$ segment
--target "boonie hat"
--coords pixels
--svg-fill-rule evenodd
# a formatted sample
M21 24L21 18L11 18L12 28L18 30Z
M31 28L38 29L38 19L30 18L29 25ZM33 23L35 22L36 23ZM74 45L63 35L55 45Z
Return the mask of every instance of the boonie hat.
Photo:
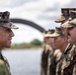
M9 18L10 14L8 11L4 11L6 12L0 12L0 26L12 29L18 29L18 27L14 25L13 24L10 20Z

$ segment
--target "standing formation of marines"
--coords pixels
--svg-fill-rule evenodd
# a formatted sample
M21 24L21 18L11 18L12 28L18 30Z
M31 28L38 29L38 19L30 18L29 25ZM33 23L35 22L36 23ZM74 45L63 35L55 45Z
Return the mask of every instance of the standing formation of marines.
M75 35L76 29L76 8L62 8L61 11L61 16L56 20L54 21L57 23L61 23L60 26L61 27L56 27L55 30L51 29L49 33L49 29L44 35L44 40L46 40L45 45L47 48L44 47L44 49L42 53L41 66L42 70L41 68L41 75L76 75L76 33ZM45 56L44 54L44 50L46 51ZM51 32L54 31L53 33ZM45 65L46 62L46 67ZM44 63L44 67L43 65ZM47 45L49 46L46 46Z

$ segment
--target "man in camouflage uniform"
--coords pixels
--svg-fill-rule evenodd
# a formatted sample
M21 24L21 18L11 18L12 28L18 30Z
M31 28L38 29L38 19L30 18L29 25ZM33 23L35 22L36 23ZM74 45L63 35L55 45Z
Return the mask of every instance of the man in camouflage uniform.
M11 29L18 29L18 27L17 27L11 23L9 17L10 13L7 11L3 12L0 12L0 75L11 75L10 70L10 69L7 59L3 56L1 52L3 48L9 48L11 44L12 36L13 38L14 34Z
M57 67L60 67L62 70L61 70L60 74L57 74L57 75L60 75L61 74L61 75L72 75L72 73L74 73L74 75L76 75L76 72L75 71L76 71L76 69L74 68L74 63L76 63L74 62L75 53L76 53L75 51L75 45L74 45L70 47L70 45L72 45L72 44L68 44L68 46L66 50L67 53L65 55L63 55L63 59L61 65ZM70 27L68 23L69 22L69 20L72 20L73 19L76 18L76 13L75 12L76 12L76 8L74 8L75 9L71 8L71 11L70 8L68 8L70 13L69 13L68 17L69 16L67 20L65 19L65 22L61 22L61 29L62 29L64 35L67 36L69 33L68 33L68 29L70 29L71 26ZM69 28L67 29L67 28ZM69 48L71 48L69 49ZM73 9L73 10L72 10ZM71 43L71 42L70 43ZM69 52L69 53L68 53ZM68 59L68 60L67 60Z
M47 63L47 74L45 75L55 75L56 73L56 65L61 55L61 54L60 50L54 50L54 41L51 36L51 33L52 35L55 30L51 30L47 32L48 33L44 35L45 39L47 39L47 42L46 43L50 46L50 50L48 56L47 60L48 58Z
M65 23L61 25L61 28L66 29L65 34L70 35L70 33L68 31L71 31L72 28L73 28L73 25L76 22L76 20L74 20L76 18L76 10L75 11L74 10L70 12L70 17L69 17L69 20L65 22ZM72 70L70 72L74 73L72 75L76 75L76 64L75 63L76 63L76 50L75 50L76 49L74 45L74 48L71 50L70 56L71 56L71 58L73 58L72 63L73 63L73 65L72 65L73 67L72 67L73 68L73 71ZM75 44L70 41L71 44ZM71 23L72 22L72 26L69 23ZM75 35L73 31L73 35ZM74 38L76 37L73 36ZM70 39L72 40L73 38ZM70 20L73 20L73 21ZM69 42L69 39L68 39ZM68 34L67 33L68 33ZM75 62L74 61L75 61ZM75 64L75 65L74 64ZM64 65L63 66L64 66Z
M76 46L76 32L75 34L76 30L76 18L72 19L72 20L67 23L69 23L68 30L69 37L68 41ZM72 59L73 66L73 70L72 75L76 75L76 48L75 46L74 51L71 51Z
M48 37L47 39L48 34L52 33L51 34L55 31L53 30L50 31L49 29L47 32L46 30L43 34L44 42L44 46L41 57L41 75L47 75L48 63L48 58L50 53L52 53L52 47L50 47L47 43Z
M63 34L60 28L56 28L56 29L55 33L51 35L54 39L55 47L56 49L60 49L62 53L62 55L60 59L57 64L56 73L56 75L72 75L73 66L70 64L72 64L71 60L72 62L72 55L74 54L72 54L74 50L75 46L71 44L68 44L68 40L66 36L64 35ZM70 70L72 71L69 71Z

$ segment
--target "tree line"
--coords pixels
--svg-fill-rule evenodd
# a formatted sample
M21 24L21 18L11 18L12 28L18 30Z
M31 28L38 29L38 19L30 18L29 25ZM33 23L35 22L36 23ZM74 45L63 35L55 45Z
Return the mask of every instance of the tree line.
M30 43L26 43L14 44L11 45L11 49L20 49L33 48L42 48L43 44L43 42L37 39L32 40Z

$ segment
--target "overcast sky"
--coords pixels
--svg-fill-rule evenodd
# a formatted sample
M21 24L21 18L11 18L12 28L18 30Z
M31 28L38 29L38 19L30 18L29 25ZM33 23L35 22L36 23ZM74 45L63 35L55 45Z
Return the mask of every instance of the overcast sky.
M45 29L47 29L45 30L56 28L54 27L61 25L58 23L53 22L60 16L61 12L61 8L65 8L65 7L67 8L74 7L75 9L76 5L76 0L0 0L0 9L1 13L3 11L10 11L11 14L10 15L11 18L19 18L27 20L35 23L41 26ZM15 35L15 36L12 41L14 42L12 43L16 43L29 42L34 39L36 38L42 41L43 39L42 35L39 31L34 28L27 25L23 26L25 25L19 24L14 24L16 25L20 28L17 30L13 30Z

